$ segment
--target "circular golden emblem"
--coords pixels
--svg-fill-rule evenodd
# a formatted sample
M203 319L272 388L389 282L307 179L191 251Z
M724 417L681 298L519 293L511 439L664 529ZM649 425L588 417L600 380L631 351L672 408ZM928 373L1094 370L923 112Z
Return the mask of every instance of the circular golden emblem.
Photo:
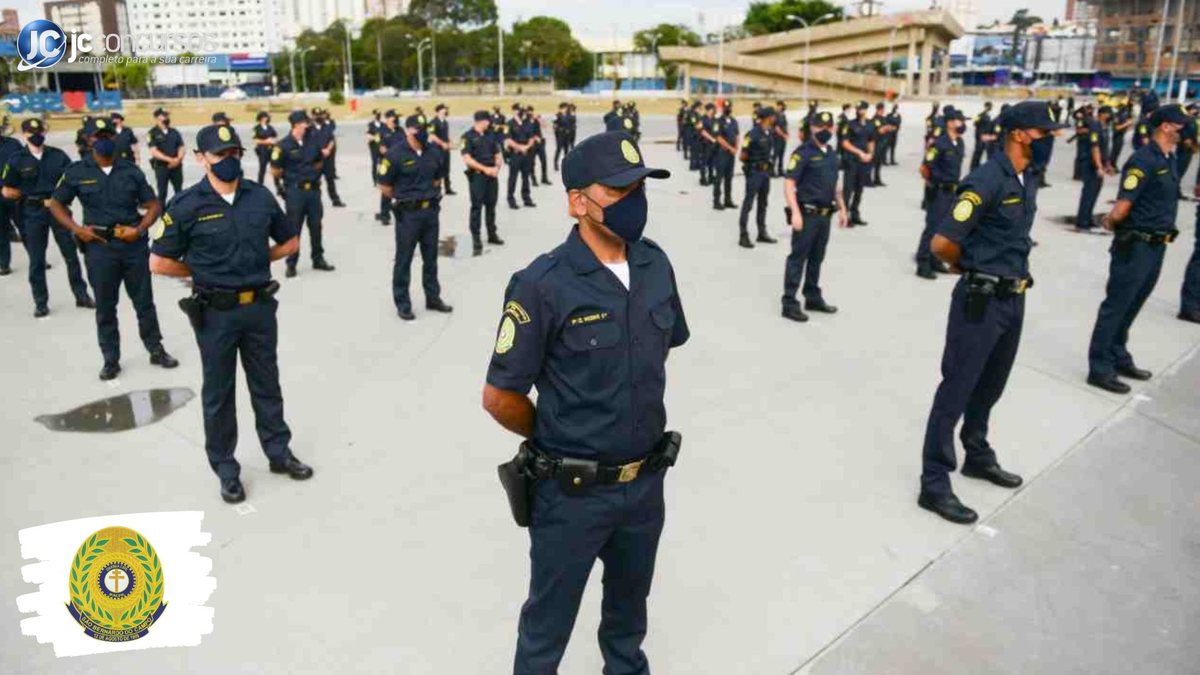
M1133 190L1137 188L1139 181L1136 175L1131 174L1127 175L1122 184L1123 189L1128 190Z
M218 136L221 141L227 142L231 140L232 134L229 128L225 126L221 126L218 130Z
M107 127L107 123L103 120L96 120L95 125L97 129L103 129Z
M641 159L639 154L633 143L628 140L622 140L620 145L621 151L624 157L629 163L634 164L640 163Z
M164 579L161 561L148 541L134 530L123 527L107 527L94 533L83 542L71 564L69 583L70 599L67 609L89 637L108 642L126 642L144 637L166 607L163 598Z
M974 209L974 205L970 200L964 199L957 203L953 211L953 216L956 221L963 222L967 221L972 215Z
M623 124L624 128L628 129L632 129L633 125L632 120L631 120L627 118L623 120Z
M516 327L512 318L506 315L503 319L500 326L495 349L496 353L502 355L510 351L514 344L515 340Z

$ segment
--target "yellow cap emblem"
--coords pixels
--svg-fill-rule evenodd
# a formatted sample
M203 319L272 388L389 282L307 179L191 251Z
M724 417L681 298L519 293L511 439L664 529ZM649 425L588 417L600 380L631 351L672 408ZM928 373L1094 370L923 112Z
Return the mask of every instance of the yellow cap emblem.
M96 128L99 129L103 129L107 127L107 123L103 120L97 120L95 124Z
M623 120L623 125L625 129L631 129L633 126L632 120L631 120L627 118Z
M620 146L622 154L627 161L632 164L638 164L641 160L639 153L630 140L622 140Z
M232 134L229 128L225 126L220 126L218 130L218 136L221 141L226 142L230 141L232 138Z

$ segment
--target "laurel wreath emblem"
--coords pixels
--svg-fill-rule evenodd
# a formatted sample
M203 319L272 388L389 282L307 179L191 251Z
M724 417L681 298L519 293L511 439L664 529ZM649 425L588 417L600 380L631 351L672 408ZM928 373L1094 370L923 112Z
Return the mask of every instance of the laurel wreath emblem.
M140 565L140 598L120 615L115 615L103 606L92 594L92 585L89 575L97 558L105 551L104 547L111 539L100 538L101 532L96 532L82 544L72 562L70 584L70 602L79 613L87 616L98 625L111 630L129 629L149 619L162 603L164 584L161 563L155 549L139 534L134 531L133 536L121 539L129 548L128 552Z

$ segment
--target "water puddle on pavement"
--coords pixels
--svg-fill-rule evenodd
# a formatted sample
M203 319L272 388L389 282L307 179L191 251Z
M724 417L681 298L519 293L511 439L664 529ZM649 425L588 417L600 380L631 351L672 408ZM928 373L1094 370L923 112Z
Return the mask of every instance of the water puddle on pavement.
M52 431L107 433L125 431L155 423L185 405L195 397L195 392L188 388L170 388L135 391L91 402L62 413L37 416L34 420Z

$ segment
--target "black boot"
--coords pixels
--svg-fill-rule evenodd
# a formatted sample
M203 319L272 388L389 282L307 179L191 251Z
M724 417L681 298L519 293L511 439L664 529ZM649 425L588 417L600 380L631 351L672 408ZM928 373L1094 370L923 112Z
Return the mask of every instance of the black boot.
M757 242L770 244L777 243L777 239L770 236L767 232L765 228L759 228L756 240Z
M754 248L754 244L751 242L747 232L743 230L740 235L738 246L745 248Z

